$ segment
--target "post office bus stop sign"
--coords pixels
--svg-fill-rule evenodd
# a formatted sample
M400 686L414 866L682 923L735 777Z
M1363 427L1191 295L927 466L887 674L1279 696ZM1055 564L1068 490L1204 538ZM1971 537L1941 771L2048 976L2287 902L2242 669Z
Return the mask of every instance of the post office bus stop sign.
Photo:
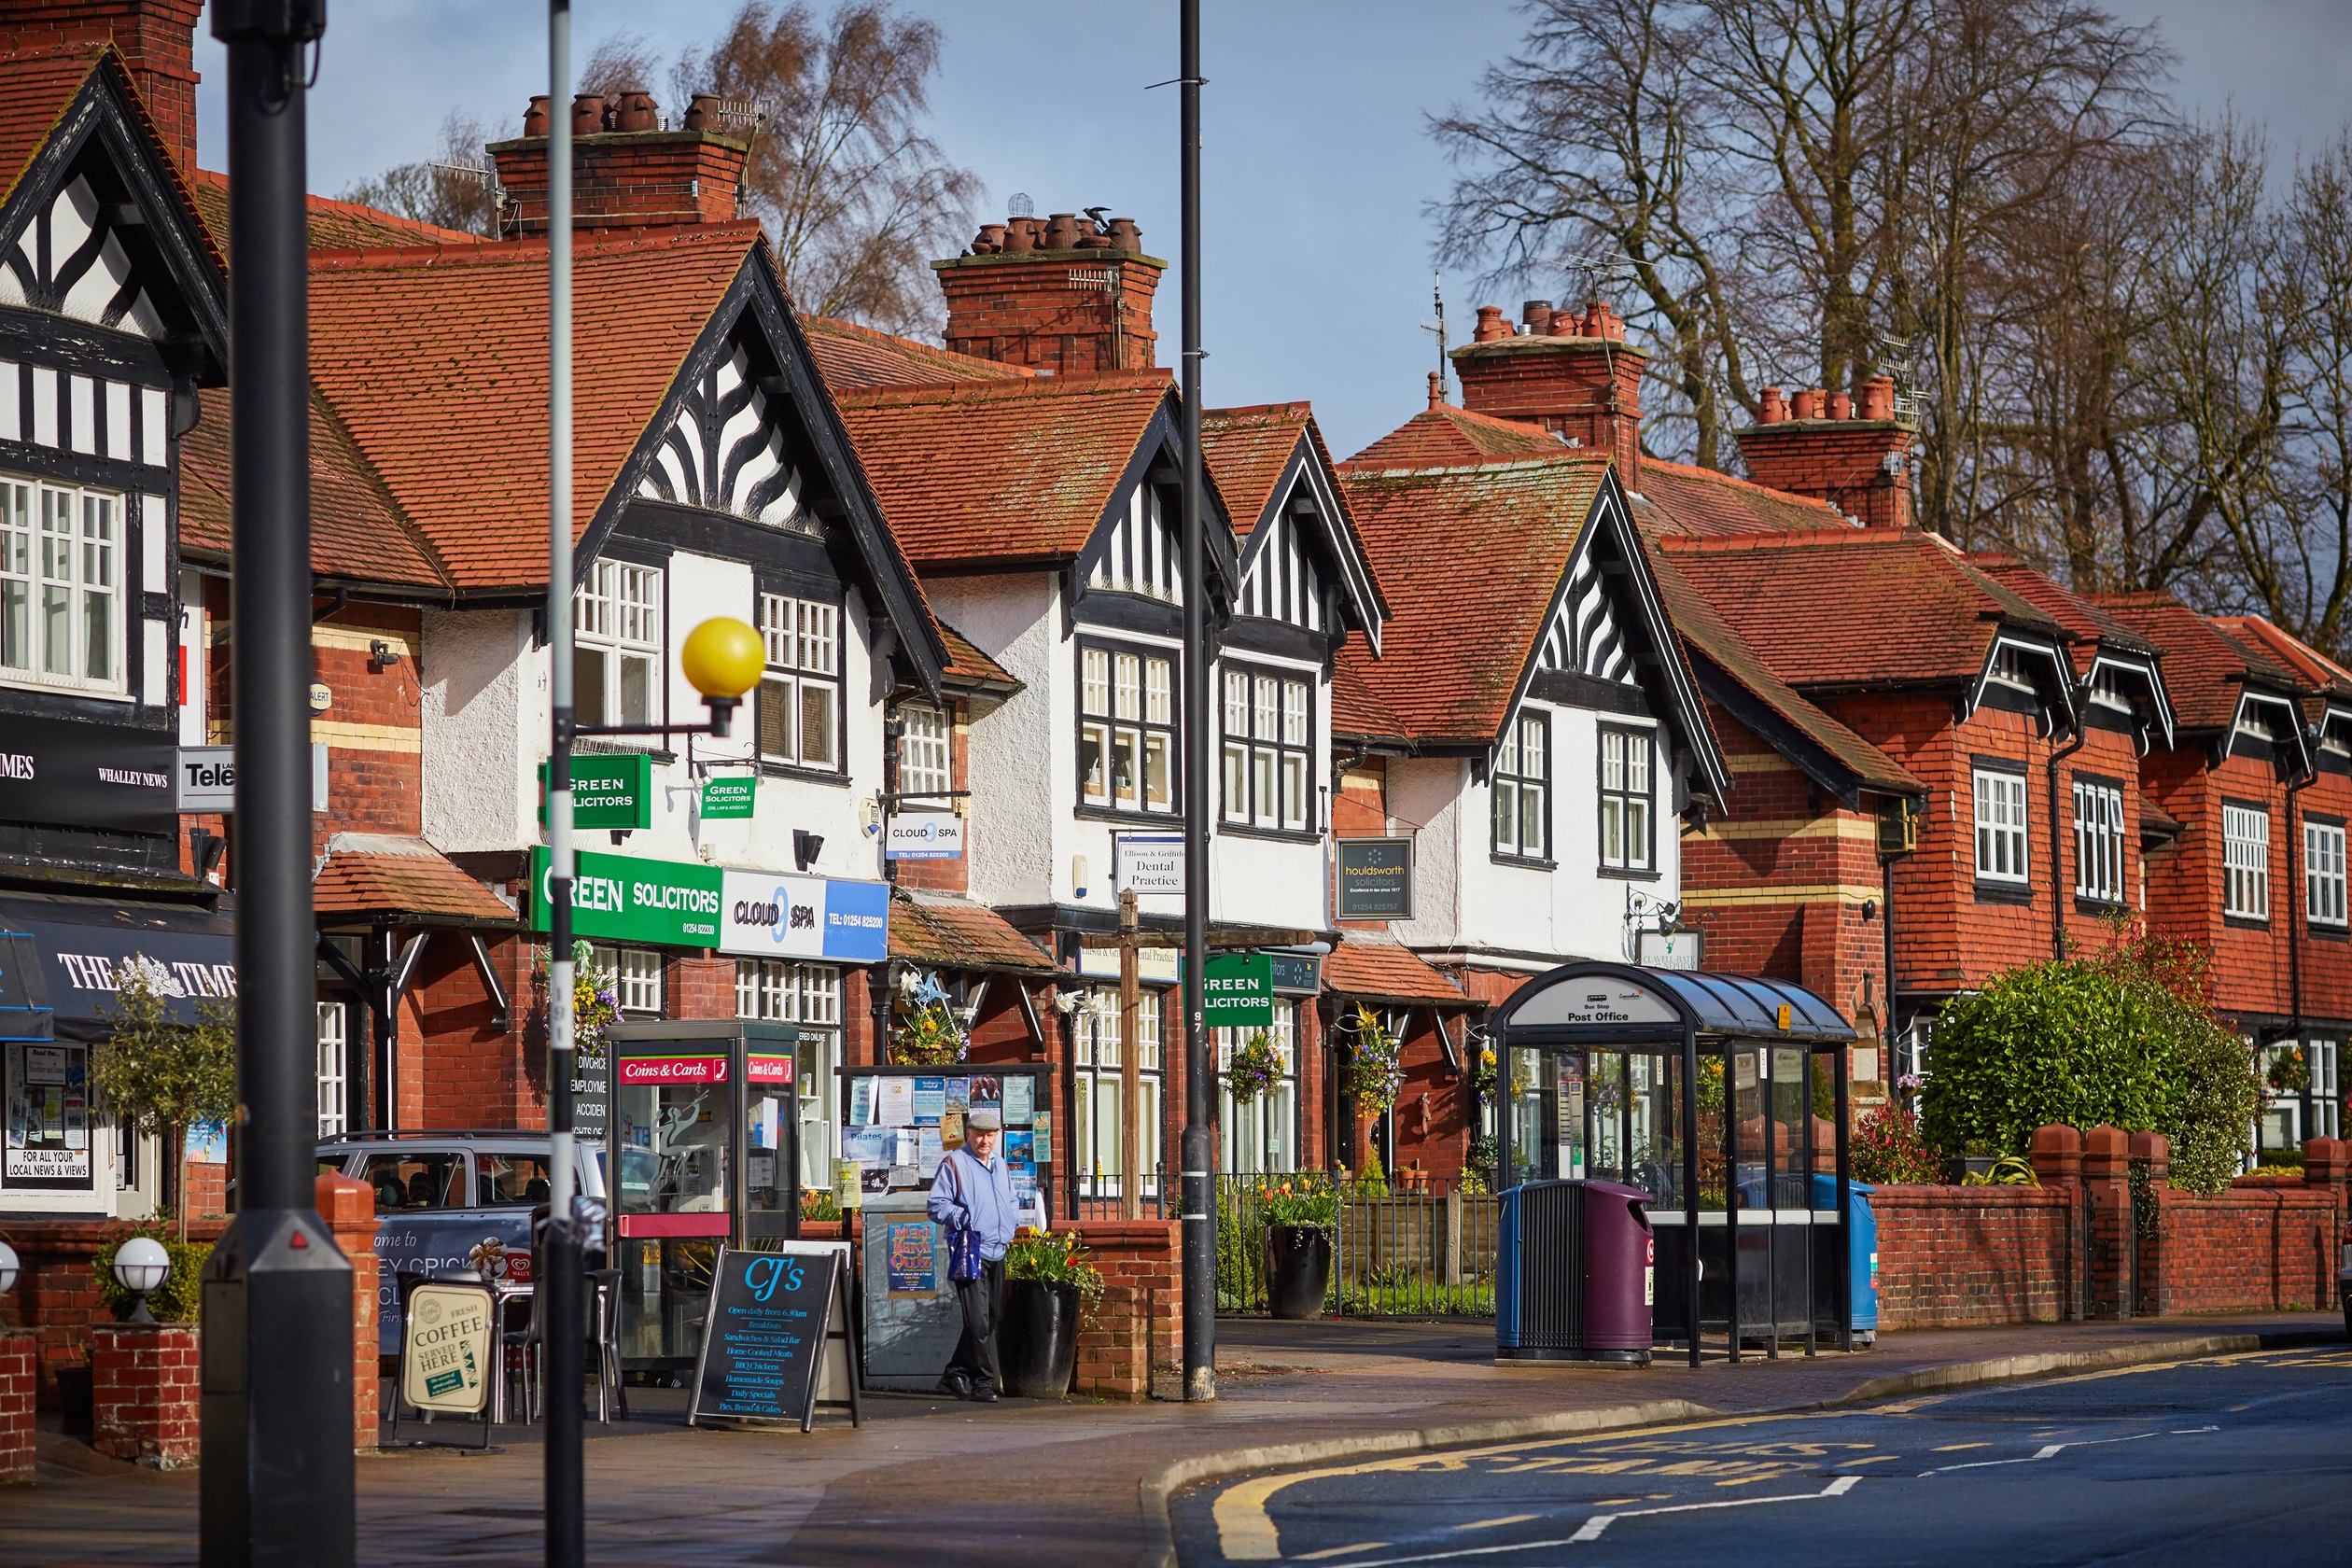
M1271 957L1261 952L1209 956L1204 964L1203 1021L1207 1027L1267 1028L1272 1026L1274 1001Z

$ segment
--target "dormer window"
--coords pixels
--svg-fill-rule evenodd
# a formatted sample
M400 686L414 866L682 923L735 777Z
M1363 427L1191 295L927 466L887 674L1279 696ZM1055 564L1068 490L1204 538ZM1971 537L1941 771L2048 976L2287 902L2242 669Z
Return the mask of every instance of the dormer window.
M2121 672L2112 668L2102 668L2094 675L2090 696L2091 702L2095 706L2125 714L2133 713L2133 704L2123 689L2123 677Z
M1988 679L1995 683L2030 693L2037 689L2027 667L2027 655L2016 647L2005 645L1996 649Z

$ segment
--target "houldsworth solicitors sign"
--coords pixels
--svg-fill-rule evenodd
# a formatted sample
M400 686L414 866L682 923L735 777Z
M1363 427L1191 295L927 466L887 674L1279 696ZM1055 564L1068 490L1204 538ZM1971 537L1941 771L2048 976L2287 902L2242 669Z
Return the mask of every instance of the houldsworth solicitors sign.
M649 859L581 852L573 889L574 930L582 938L711 948L745 956L821 959L855 963L879 962L888 955L888 888L885 884L755 872ZM534 849L532 868L534 930L549 930L549 864L546 849Z

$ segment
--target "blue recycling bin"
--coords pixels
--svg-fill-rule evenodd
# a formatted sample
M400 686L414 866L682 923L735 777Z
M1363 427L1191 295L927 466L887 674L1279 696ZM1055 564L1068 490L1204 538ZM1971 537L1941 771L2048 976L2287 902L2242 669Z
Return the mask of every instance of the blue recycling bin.
M1874 1344L1878 1325L1878 1252L1875 1219L1869 1197L1876 1189L1868 1183L1850 1182L1852 1222L1847 1238L1852 1285L1852 1326L1856 1343ZM1813 1200L1816 1209L1835 1210L1837 1200L1834 1177L1816 1173L1813 1178Z

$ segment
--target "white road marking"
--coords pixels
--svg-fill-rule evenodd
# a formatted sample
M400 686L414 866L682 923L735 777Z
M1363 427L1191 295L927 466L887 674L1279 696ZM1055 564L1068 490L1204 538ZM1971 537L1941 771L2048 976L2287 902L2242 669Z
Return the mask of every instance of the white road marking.
M1702 1503L1677 1505L1591 1516L1575 1534L1564 1538L1435 1552L1351 1563L1346 1568L1397 1568L1401 1565L1452 1561L1481 1556L1542 1549L1599 1540L1609 1525L1620 1519L1838 1497L1851 1491L1863 1477L1840 1476L1819 1492L1772 1497L1755 1497Z
M1972 1468L1993 1467L2050 1460L2066 1449L2132 1442L2164 1435L2197 1435L2219 1430L2218 1426L2208 1425L2192 1429L2176 1429L2168 1433L2143 1433L2121 1437L2048 1444L2031 1455L1943 1466L1921 1472L1920 1478Z

